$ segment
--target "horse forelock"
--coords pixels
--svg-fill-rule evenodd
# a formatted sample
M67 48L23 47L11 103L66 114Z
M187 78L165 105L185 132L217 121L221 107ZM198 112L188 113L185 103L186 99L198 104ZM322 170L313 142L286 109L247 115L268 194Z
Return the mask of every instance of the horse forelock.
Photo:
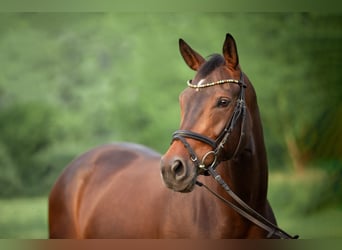
M210 58L199 68L198 73L199 76L204 77L208 75L217 68L223 65L225 65L225 60L223 56L219 54L214 54L208 57Z

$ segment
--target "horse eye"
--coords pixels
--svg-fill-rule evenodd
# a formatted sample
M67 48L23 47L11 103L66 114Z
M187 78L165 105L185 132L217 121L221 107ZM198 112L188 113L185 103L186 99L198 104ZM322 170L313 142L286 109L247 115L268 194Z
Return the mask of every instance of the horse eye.
M218 101L217 106L220 107L226 107L230 104L230 100L227 98L220 98Z

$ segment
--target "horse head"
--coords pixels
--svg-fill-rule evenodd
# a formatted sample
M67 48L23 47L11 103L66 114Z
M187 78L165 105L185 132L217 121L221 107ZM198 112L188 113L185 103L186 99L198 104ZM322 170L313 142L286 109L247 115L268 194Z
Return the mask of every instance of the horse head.
M241 72L235 39L228 33L223 46L223 55L214 54L207 61L180 38L179 42L180 52L186 63L190 68L196 71L194 78L188 81L188 87L180 95L179 99L181 111L181 118L180 129L173 134L172 143L168 150L163 156L161 162L161 172L164 183L169 188L181 192L188 192L192 191L196 182L198 175L205 174L208 166L217 166L222 162L232 159L245 149L250 137L251 120L248 108L249 95L254 92L247 77Z

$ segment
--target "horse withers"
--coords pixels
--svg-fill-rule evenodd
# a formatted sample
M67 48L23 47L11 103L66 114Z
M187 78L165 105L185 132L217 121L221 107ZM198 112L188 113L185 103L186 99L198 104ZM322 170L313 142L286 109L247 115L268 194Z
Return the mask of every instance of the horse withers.
M270 237L281 238L281 234L274 234L277 230L275 218L267 199L268 168L261 122L254 88L240 68L236 44L232 36L227 33L223 48L223 55L214 55L206 60L182 40L179 41L180 51L187 65L196 72L194 78L188 81L188 87L180 94L181 118L180 129L173 134L171 146L163 156L143 146L128 143L103 145L83 154L68 165L53 187L49 199L49 238L221 238L263 238ZM270 227L272 232L263 226ZM196 184L207 188L197 187Z

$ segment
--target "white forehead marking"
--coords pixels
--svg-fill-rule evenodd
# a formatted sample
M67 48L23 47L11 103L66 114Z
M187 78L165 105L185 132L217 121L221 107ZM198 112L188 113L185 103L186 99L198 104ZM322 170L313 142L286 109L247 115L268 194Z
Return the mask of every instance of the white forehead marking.
M198 83L197 85L200 86L204 83L205 79L201 79Z

